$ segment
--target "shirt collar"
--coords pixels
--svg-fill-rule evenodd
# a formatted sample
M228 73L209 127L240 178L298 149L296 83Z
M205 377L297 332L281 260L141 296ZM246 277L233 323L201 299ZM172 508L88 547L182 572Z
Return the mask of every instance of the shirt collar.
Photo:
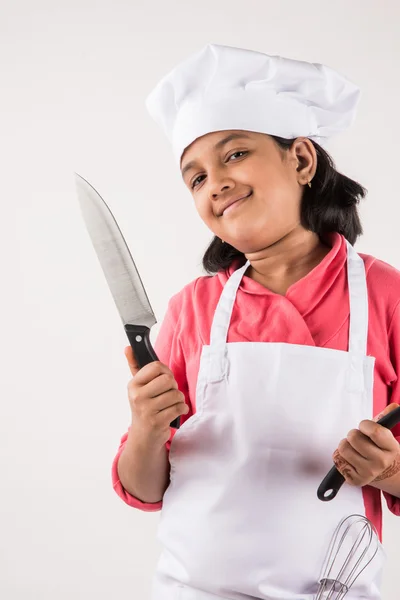
M314 268L305 276L295 283L290 286L285 297L291 300L297 299L300 303L302 298L306 305L312 305L313 295L317 298L321 292L324 293L331 287L346 263L347 253L346 239L340 234L335 231L326 235L325 238L331 249L318 265ZM246 293L262 295L277 295L263 286L263 285L244 275L239 288ZM234 271L244 264L242 256L234 260L226 271L221 271L216 273L223 287Z

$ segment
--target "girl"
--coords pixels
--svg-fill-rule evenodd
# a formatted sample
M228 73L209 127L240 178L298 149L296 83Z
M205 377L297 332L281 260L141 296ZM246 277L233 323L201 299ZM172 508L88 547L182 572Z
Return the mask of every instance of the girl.
M194 280L171 299L154 348L160 360L139 370L130 346L125 351L133 376L128 386L132 422L113 464L113 488L126 503L143 511L162 510L158 539L164 545L153 583L153 600L209 600L226 599L311 600L317 591L320 572L333 531L343 517L354 513L367 515L381 535L381 493L393 513L400 514L400 428L389 431L374 422L400 401L400 272L372 256L356 253L353 247L362 230L356 206L367 190L335 170L332 159L322 147L331 136L349 127L354 117L360 91L342 76L328 67L211 43L165 75L147 99L147 108L169 138L184 181L200 216L215 236L202 261L208 275ZM349 590L348 599L379 599L383 556L381 545L377 556ZM331 503L318 500L315 490L331 467L333 458L348 482ZM181 429L171 431L170 422L181 414Z

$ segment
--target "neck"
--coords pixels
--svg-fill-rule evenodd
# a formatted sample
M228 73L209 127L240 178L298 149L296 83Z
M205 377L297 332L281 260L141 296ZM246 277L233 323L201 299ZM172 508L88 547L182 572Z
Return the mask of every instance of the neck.
M246 259L250 260L251 265L245 274L273 291L284 294L289 286L305 276L318 265L330 250L330 246L321 241L317 234L303 229L298 229L271 245L259 251L246 255Z

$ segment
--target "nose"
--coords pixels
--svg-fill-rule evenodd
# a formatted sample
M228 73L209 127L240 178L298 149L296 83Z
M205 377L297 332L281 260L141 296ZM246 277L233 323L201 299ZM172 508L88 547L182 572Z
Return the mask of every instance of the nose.
M219 196L225 192L233 187L234 186L227 185L223 185L225 186L214 186L212 190L211 192L210 190L210 197L212 197L214 199L218 198Z
M230 177L229 178L227 172L223 165L219 164L214 164L209 167L207 174L207 182L208 186L209 196L214 198L230 188L234 187L234 183Z
M230 189L234 188L234 182L224 174L222 172L214 170L213 172L208 174L208 179L209 193L210 197L215 198Z

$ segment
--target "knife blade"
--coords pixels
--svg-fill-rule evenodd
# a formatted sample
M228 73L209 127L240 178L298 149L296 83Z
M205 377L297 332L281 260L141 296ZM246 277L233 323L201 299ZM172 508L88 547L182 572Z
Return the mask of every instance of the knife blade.
M151 328L157 321L138 271L125 240L116 220L107 204L91 184L75 172L75 181L80 208L88 232L123 324L128 339L140 368L151 362L159 360L150 341L150 334ZM177 417L170 426L178 429L180 425L180 417Z
M345 479L335 466L330 470L321 483L317 491L318 498L323 501L329 501L334 499L345 481ZM378 424L388 429L390 429L400 422L400 406L377 421Z

